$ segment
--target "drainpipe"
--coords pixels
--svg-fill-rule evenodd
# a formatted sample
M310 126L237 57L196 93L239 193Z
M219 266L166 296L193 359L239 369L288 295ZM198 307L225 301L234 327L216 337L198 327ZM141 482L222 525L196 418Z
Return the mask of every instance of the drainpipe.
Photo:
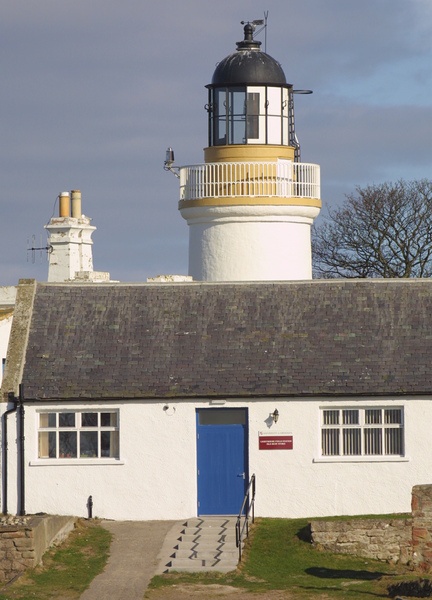
M16 412L18 407L18 401L14 395L12 391L8 395L8 401L13 403L16 405L14 407L6 411L3 415L3 458L2 462L3 484L3 506L2 511L5 516L8 512L8 438L7 417L14 412Z
M25 516L25 451L24 418L25 414L24 405L24 396L23 385L19 384L19 406L18 419L19 435L18 458L18 467L20 491L19 498L19 505L18 516Z
M8 472L7 431L7 416L13 412L18 411L18 421L17 444L18 461L17 472L19 484L18 516L25 516L25 466L24 443L25 439L24 432L24 398L23 385L19 384L19 396L17 399L11 391L8 395L9 401L15 404L14 408L10 409L4 413L3 425L4 453L3 476L3 486L4 494L3 513L7 515L7 498L8 484L7 480Z

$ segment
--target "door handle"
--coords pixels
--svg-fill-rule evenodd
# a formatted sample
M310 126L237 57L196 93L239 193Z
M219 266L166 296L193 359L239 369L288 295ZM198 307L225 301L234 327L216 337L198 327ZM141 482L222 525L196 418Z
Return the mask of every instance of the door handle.
M243 477L241 478L245 479L245 472L241 473L240 473L236 476L239 477Z

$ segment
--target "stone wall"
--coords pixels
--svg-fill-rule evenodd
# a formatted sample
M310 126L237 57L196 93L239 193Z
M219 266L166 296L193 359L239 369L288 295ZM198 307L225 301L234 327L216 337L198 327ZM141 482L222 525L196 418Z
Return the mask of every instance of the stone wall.
M408 564L411 560L411 548L412 518L378 519L373 518L341 520L317 520L311 522L311 540L318 548L332 552L350 554L367 558L404 564Z
M75 519L68 517L45 516L37 517L25 516L27 517L3 517L0 522L0 582L4 583L10 581L21 574L27 569L35 566L41 562L43 554L49 546L63 540L73 528Z
M432 485L419 485L413 487L412 496L412 514L413 518L412 537L412 542L413 566L422 571L428 572L432 572Z
M363 519L359 518L346 520L315 520L310 523L311 535L311 540L318 548L333 552L349 554L403 564L409 564L419 571L432 573L432 485L417 485L412 488L412 516L405 518L374 519L376 518Z

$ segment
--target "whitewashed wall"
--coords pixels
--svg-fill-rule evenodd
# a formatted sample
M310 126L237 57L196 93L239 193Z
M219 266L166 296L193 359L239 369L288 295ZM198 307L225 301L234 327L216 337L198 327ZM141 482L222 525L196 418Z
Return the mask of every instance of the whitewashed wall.
M328 402L317 399L295 400L268 399L245 402L228 401L224 407L249 407L249 471L256 474L257 487L256 512L258 516L283 517L305 517L350 514L409 512L412 485L432 483L432 455L430 448L432 413L432 397L419 399L395 399L394 404L405 408L405 432L406 458L389 461L335 462L320 462L320 406L392 406L392 401L367 399ZM195 408L210 408L209 402L168 403L171 409L163 411L164 402L121 402L103 404L107 409L120 408L120 460L100 464L96 462L63 460L55 464L49 460L37 460L37 409L47 405L27 404L25 417L26 429L26 513L41 512L87 516L87 497L93 495L93 516L115 519L182 519L196 515L197 495L196 472L196 427ZM9 512L16 512L17 505L16 462L16 425L15 414L9 417ZM294 450L258 450L258 435L260 431L284 432L293 434ZM280 414L279 423L270 425L269 415L276 407ZM91 403L70 403L68 408L95 408ZM52 404L50 408L64 410L67 406Z
M187 220L189 227L189 274L197 281L228 281L307 280L312 278L311 242L311 225L319 212L319 208L303 206L230 206L226 207L203 207L182 209L181 214Z

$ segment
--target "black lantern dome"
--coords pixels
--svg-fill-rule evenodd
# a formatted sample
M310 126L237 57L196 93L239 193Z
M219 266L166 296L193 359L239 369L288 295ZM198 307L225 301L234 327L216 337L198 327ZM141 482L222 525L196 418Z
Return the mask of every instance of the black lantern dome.
M292 101L292 85L287 83L282 67L275 59L260 50L261 42L253 40L254 25L247 23L244 27L244 40L237 43L237 50L221 61L214 72L211 84L207 85L209 98L206 107L209 114L208 118L209 146L250 145L278 145L287 146L293 144L294 136Z
M281 66L275 59L260 50L261 42L257 41L253 39L253 26L249 23L244 26L244 40L237 43L237 50L222 60L217 66L213 76L211 84L206 87L226 85L286 85L286 80L285 75Z

